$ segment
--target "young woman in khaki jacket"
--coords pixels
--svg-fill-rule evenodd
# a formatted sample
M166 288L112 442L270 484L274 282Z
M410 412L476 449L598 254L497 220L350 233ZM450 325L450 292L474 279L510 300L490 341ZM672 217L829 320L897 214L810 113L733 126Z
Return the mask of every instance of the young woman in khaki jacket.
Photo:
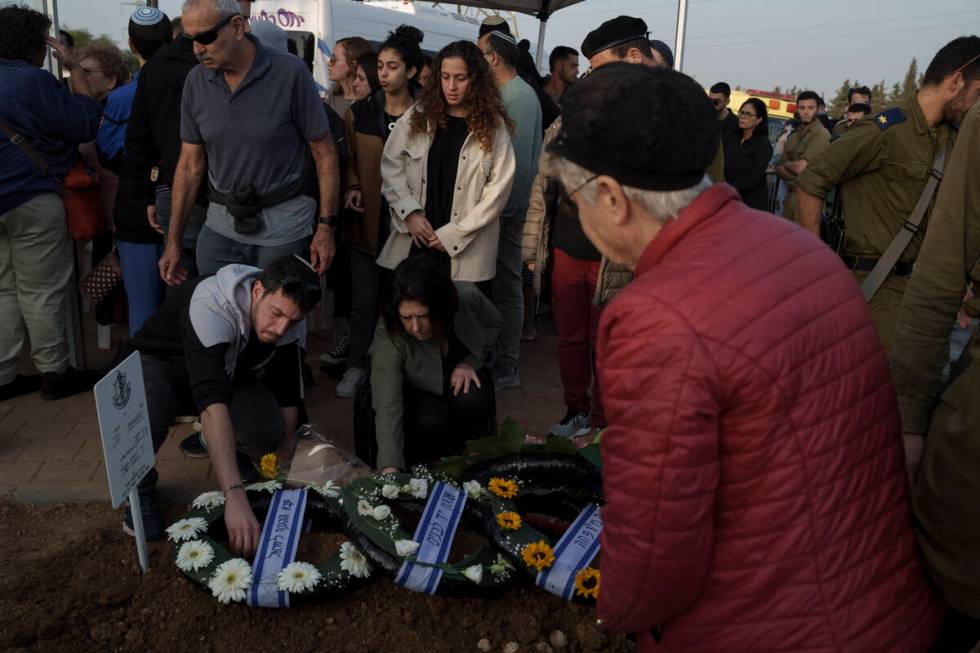
M511 122L507 116L492 76L479 48L471 42L458 41L445 47L434 60L434 81L420 93L418 103L397 122L386 143L381 164L382 192L390 207L392 231L378 259L378 264L391 270L411 254L427 254L445 263L454 281L486 282L495 275L500 213L509 196L516 164L511 143Z

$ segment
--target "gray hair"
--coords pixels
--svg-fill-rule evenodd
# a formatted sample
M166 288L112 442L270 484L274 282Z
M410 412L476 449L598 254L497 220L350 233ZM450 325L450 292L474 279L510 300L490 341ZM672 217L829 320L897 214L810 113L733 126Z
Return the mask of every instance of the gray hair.
M182 6L182 12L195 7L204 6L210 6L218 15L219 20L241 13L239 3L235 0L185 0Z
M703 192L711 186L712 181L705 175L700 182L689 188L676 191L653 191L622 185L625 196L642 207L657 219L664 222L676 218L681 211L688 206ZM595 186L588 182L595 174L580 165L559 156L541 154L546 157L543 168L547 176L556 179L569 191L577 189L577 193L590 203L595 202L597 196Z

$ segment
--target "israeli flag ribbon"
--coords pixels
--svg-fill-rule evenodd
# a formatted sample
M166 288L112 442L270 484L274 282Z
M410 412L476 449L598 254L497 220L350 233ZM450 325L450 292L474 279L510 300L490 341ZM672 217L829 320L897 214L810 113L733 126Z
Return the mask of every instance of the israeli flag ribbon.
M288 593L278 589L277 576L283 569L294 561L297 547L302 529L307 497L307 489L280 490L275 492L267 514L253 565L253 581L247 597L247 604L252 607L282 608L289 607Z
M578 572L588 566L599 551L599 538L602 528L602 523L599 506L595 504L588 504L559 540L554 551L555 561L551 567L540 572L536 578L536 584L547 591L568 600L573 597L575 578Z
M454 536L463 513L466 497L465 491L440 481L434 485L413 539L420 544L415 561L404 561L394 581L412 591L434 594L442 577L442 569L417 563L441 564L447 561Z

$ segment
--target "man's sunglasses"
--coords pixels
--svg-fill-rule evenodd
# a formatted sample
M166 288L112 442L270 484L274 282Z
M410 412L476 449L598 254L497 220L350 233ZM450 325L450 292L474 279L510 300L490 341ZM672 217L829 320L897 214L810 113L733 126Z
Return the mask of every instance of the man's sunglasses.
M225 18L212 28L192 36L186 35L191 41L204 45L211 45L218 37L219 31L227 25L240 14L233 14Z

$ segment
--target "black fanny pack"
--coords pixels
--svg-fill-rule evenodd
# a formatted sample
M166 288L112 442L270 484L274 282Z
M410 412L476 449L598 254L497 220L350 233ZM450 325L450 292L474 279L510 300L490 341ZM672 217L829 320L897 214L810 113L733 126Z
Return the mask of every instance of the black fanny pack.
M269 193L259 194L251 185L245 190L223 193L219 191L209 182L209 201L225 206L233 218L235 232L244 235L251 235L260 231L262 227L260 214L262 210L276 205L302 195L312 195L312 175L308 172L293 182Z

